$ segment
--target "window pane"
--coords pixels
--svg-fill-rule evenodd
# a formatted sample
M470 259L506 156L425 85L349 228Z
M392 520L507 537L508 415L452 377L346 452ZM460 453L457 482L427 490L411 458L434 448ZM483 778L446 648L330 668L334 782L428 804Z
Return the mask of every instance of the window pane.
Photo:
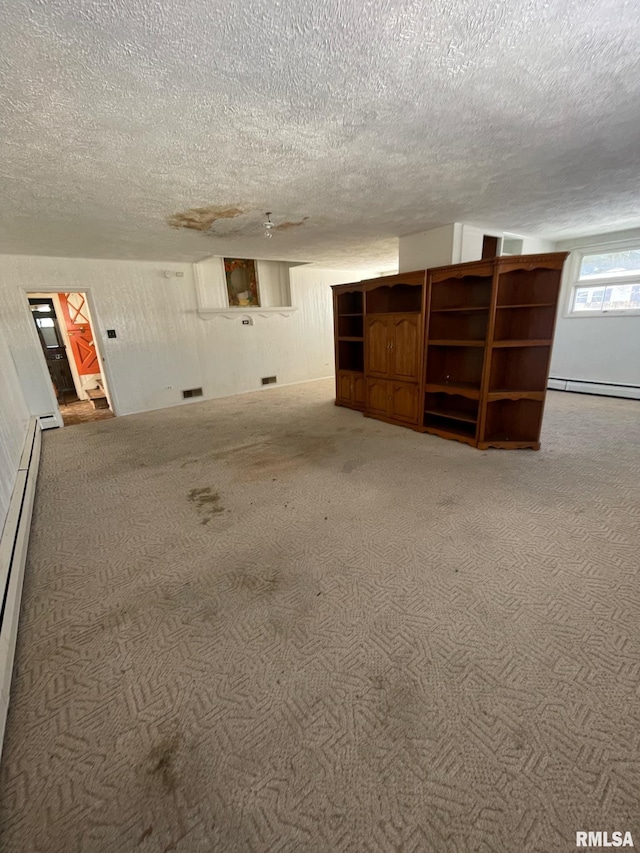
M53 319L47 318L41 318L36 318L36 322L41 331L42 337L47 348L55 348L59 346L59 344L55 328Z
M591 278L612 278L636 274L640 275L640 249L589 255L584 256L581 265L579 279L583 280Z
M578 287L575 291L573 311L603 311L640 310L640 284L625 284L623 285L612 285L605 288L601 286L591 287Z
M603 310L640 310L640 285L627 284L625 285L614 285L606 288L603 304Z
M575 311L598 311L602 310L604 292L603 288L580 288L576 288L573 309Z

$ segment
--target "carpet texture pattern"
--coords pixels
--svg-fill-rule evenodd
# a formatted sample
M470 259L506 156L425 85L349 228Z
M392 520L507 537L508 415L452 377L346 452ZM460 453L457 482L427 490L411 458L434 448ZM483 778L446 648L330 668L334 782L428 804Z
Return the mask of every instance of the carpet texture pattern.
M570 851L580 830L629 831L640 844L640 403L551 392L539 451L487 451L387 425L332 405L333 383L320 381L45 433L26 579L10 714L0 776L0 849L5 853L193 853L203 851Z

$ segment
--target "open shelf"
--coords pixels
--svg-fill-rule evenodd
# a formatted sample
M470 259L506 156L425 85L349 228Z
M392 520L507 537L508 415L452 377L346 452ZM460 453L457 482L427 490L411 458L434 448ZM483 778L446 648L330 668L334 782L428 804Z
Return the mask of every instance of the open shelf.
M360 336L340 336L337 340L344 341L358 341L362 342L364 337Z
M487 397L488 401L507 399L513 400L518 399L544 400L545 395L545 391L537 391L514 389L497 388L488 392Z
M551 339L534 340L532 339L520 339L518 340L508 340L494 341L493 346L497 348L521 347L550 347L552 343Z
M450 383L430 383L425 385L425 391L429 393L455 395L460 395L472 400L479 400L480 388L479 383L452 382Z
M431 314L458 313L464 314L471 313L477 313L489 310L489 306L483 305L484 306L472 307L460 307L431 309Z
M536 308L551 307L556 307L556 303L552 302L542 302L540 303L533 303L511 304L497 305L497 310L506 309Z
M519 348L515 347L493 349L491 356L489 387L489 394L499 391L503 393L510 391L545 391L547 382L547 375L549 355L548 347L523 346Z
M476 432L476 424L464 422L454 418L428 413L424 413L424 427L429 431L435 431L456 436L463 436L467 438L475 438Z
M484 347L486 341L482 340L429 340L429 346L438 347Z
M444 340L484 341L486 338L489 313L485 310L480 311L464 312L457 311L433 312L429 320L429 339Z
M523 400L503 400L489 402L487 406L484 433L482 441L511 442L536 442L539 436L543 406L543 401Z
M360 291L348 291L337 295L337 303L338 315L354 315L363 313L363 293Z
M557 303L560 280L558 270L537 268L533 270L526 270L522 269L505 272L499 275L497 305L501 306L521 304Z
M452 278L432 283L431 292L431 311L437 311L445 309L466 309L486 306L490 303L492 280L491 275L486 276L470 275L462 278Z
M480 388L483 367L484 349L479 347L467 346L460 347L438 346L429 346L427 351L426 372L426 383L430 385L453 386L463 386L467 388Z
M363 337L363 315L338 315L338 337Z
M422 287L403 284L398 284L394 286L383 286L367 291L366 296L366 308L367 314L388 313L419 313L422 309Z
M338 340L338 370L364 372L364 349L362 341Z
M520 306L514 308L504 306L496 312L494 331L494 342L512 340L549 340L553 336L556 308L552 306L538 306L525 308Z
M435 393L427 392L425 395L425 415L433 415L467 423L476 424L478 416L478 399L474 400L467 397L442 393Z

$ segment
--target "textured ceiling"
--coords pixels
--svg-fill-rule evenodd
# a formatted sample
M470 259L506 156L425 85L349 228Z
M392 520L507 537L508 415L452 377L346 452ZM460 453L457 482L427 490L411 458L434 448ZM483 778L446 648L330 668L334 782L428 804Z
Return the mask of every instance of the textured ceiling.
M459 220L525 233L568 236L640 225L640 17L634 0L260 0L7 0L0 8L0 252L192 261L216 253L386 268L397 261L397 236ZM167 224L177 214L210 206L239 214L213 220L210 233ZM303 223L279 230L271 241L259 236L264 211L273 211L274 223Z

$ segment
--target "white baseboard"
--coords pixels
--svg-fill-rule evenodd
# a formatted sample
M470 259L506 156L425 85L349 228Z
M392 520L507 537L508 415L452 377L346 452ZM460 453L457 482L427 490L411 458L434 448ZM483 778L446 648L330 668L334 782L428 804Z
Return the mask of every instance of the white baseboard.
M627 385L611 383L592 382L581 380L564 379L556 377L550 377L548 381L548 389L596 395L619 397L633 399L640 399L640 386Z
M0 544L0 756L1 752L8 710L21 600L29 536L41 446L41 430L38 419L34 417L30 421L13 493Z

